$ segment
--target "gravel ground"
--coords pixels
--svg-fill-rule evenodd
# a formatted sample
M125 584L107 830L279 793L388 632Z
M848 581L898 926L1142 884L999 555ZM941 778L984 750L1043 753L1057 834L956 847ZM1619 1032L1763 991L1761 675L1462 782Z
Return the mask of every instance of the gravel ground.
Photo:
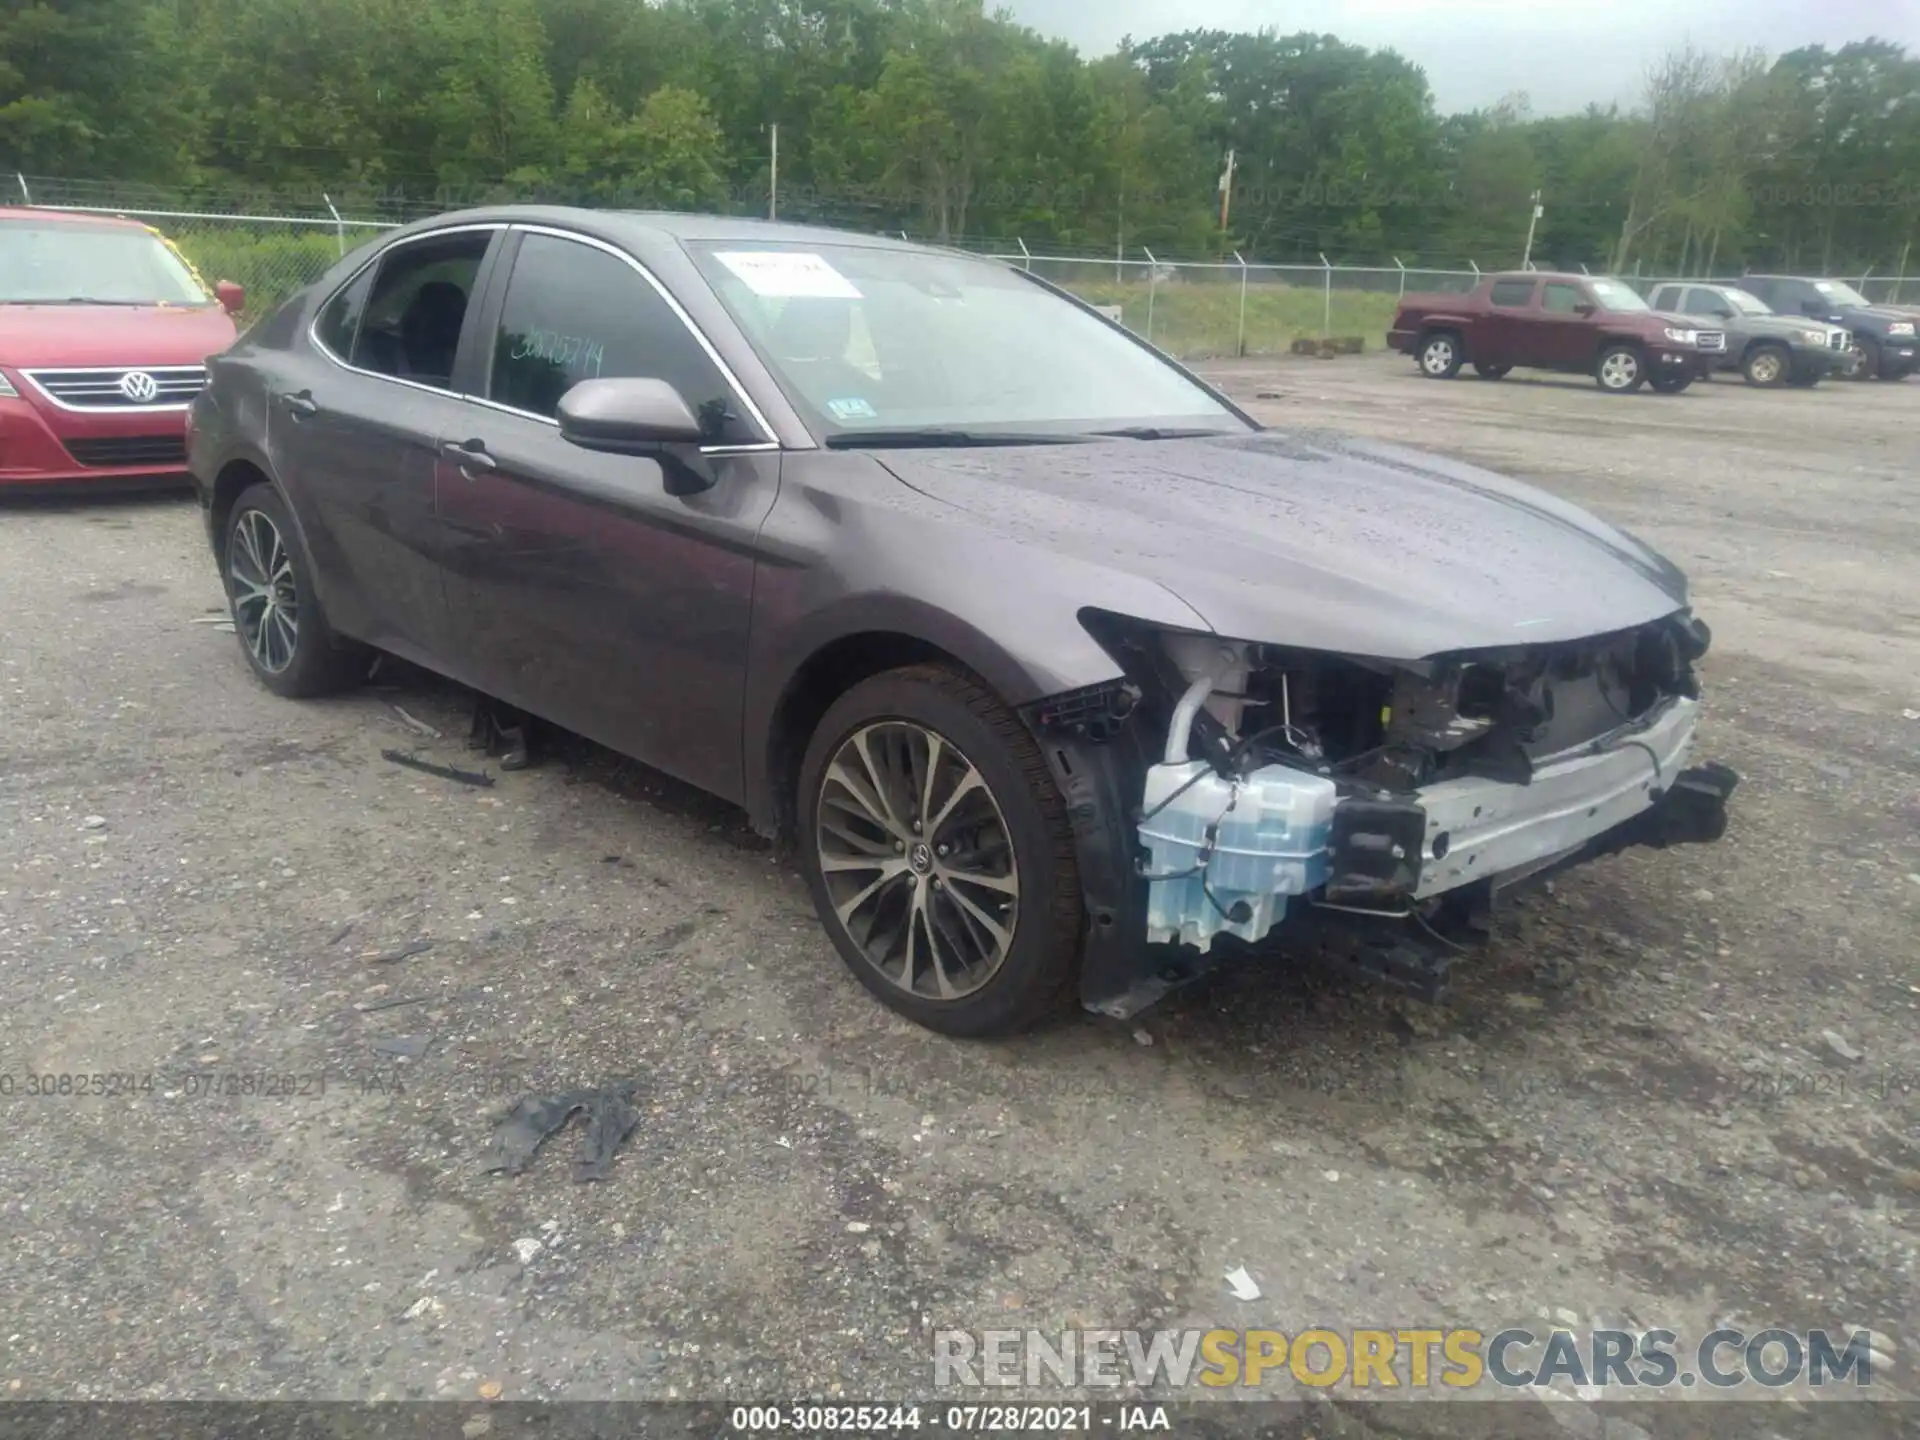
M192 502L171 498L8 508L0 517L0 987L7 1143L0 1164L0 1383L11 1398L897 1398L931 1393L931 1330L951 1327L1390 1326L1612 1321L1665 1328L1871 1326L1886 1349L1876 1391L1919 1395L1920 771L1920 509L1913 479L1920 385L1760 393L1723 381L1677 397L1606 398L1584 381L1424 382L1398 358L1225 366L1218 377L1269 422L1402 438L1534 480L1644 535L1688 568L1715 637L1701 750L1746 776L1725 843L1596 863L1527 904L1441 1007L1278 967L1230 971L1124 1025L1083 1016L1010 1043L955 1044L890 1017L861 991L817 930L802 884L726 808L604 754L569 751L477 790L384 763L384 746L467 766L465 697L413 672L337 702L282 703L255 684L217 618L222 601ZM494 1120L517 1096L634 1077L643 1119L604 1185L573 1184L569 1136L512 1179L479 1170ZM1735 1407L1756 1434L1899 1434L1916 1409L1784 1403ZM1320 1407L1315 1433L1439 1434L1459 1405ZM29 1095L29 1075L131 1076L131 1094ZM1579 1404L1541 1407L1577 1434L1599 1434ZM1221 1277L1244 1264L1263 1298L1235 1301ZM256 1093L205 1095L203 1075ZM395 705L445 738L412 734Z

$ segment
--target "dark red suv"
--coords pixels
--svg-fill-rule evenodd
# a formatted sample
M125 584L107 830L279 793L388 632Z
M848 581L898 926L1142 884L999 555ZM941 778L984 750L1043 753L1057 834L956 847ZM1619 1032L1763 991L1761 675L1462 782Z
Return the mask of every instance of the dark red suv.
M241 287L222 283L212 295L182 256L153 229L129 220L32 209L0 209L0 493L40 487L186 481L185 431L188 406L205 382L205 358L227 348L235 338L234 314L245 303Z

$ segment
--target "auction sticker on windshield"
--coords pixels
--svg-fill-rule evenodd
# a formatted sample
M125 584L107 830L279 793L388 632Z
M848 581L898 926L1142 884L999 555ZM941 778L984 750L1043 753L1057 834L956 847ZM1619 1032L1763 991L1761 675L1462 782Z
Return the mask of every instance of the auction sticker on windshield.
M725 265L757 294L768 298L818 298L861 299L861 292L822 256L811 252L771 251L767 252L715 252L715 258Z

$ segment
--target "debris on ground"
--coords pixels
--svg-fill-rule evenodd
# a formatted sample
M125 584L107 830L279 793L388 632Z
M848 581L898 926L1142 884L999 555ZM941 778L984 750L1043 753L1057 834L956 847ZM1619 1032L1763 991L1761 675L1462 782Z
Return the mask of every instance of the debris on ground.
M1836 1031L1827 1030L1822 1032L1821 1038L1829 1052L1844 1062L1855 1063L1863 1058L1863 1052L1851 1044Z
M108 824L104 816L97 815L89 815L83 818L81 828L89 830L95 830L103 828Z
M545 1140L566 1126L573 1116L585 1112L586 1118L575 1166L575 1181L584 1182L608 1179L614 1155L636 1126L641 1115L631 1102L639 1087L638 1081L618 1081L606 1086L521 1099L493 1135L490 1155L482 1168L488 1173L518 1174L526 1169Z
M357 920L349 920L336 930L328 942L329 946L337 945L349 935L355 926Z
M406 728L425 738L439 739L444 738L442 731L412 715L396 703L390 705L390 709Z
M189 623L196 625L208 626L218 632L225 633L235 633L235 625L232 619L223 613L192 618Z
M432 949L432 941L420 937L394 950L383 952L365 952L361 957L370 963L377 964L396 963Z
M491 775L462 770L455 767L427 761L406 753L390 749L383 749L380 756L388 761L416 771L475 787L490 788L496 783Z
M530 768L532 761L533 719L525 713L480 694L477 698L467 746L490 755L500 754L502 770L515 771Z
M374 1013L419 1004L428 1003L432 997L423 996L389 998L357 1003L354 1008L361 1013Z
M1261 1299L1261 1292L1257 1284L1243 1265L1227 1273L1225 1279L1234 1298L1244 1301L1251 1301Z
M376 1054L405 1059L415 1059L425 1054L432 1042L432 1036L421 1035L380 1038L374 1041L372 1047Z

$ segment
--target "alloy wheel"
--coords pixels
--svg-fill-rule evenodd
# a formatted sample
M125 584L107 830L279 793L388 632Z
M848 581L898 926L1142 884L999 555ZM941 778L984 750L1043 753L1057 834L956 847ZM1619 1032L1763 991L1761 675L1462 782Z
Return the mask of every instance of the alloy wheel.
M1634 356L1627 351L1617 351L1606 356L1601 365L1600 380L1607 388L1618 390L1627 388L1639 375L1639 365Z
M229 548L228 571L232 607L237 627L256 664L266 673L281 674L293 661L298 641L299 607L290 551L273 520L257 508L246 511L235 528Z
M1434 375L1442 375L1453 363L1454 352L1452 343L1444 339L1436 339L1429 342L1423 351L1422 362L1428 373Z
M1751 360L1749 370L1750 376L1757 385L1771 385L1780 379L1784 367L1779 355L1774 350L1763 350Z
M818 863L837 921L871 966L891 985L924 999L955 1000L980 989L1004 966L1018 926L1020 889L1014 847L1001 807L978 768L949 740L915 721L887 720L864 725L842 744L822 776L814 841Z

